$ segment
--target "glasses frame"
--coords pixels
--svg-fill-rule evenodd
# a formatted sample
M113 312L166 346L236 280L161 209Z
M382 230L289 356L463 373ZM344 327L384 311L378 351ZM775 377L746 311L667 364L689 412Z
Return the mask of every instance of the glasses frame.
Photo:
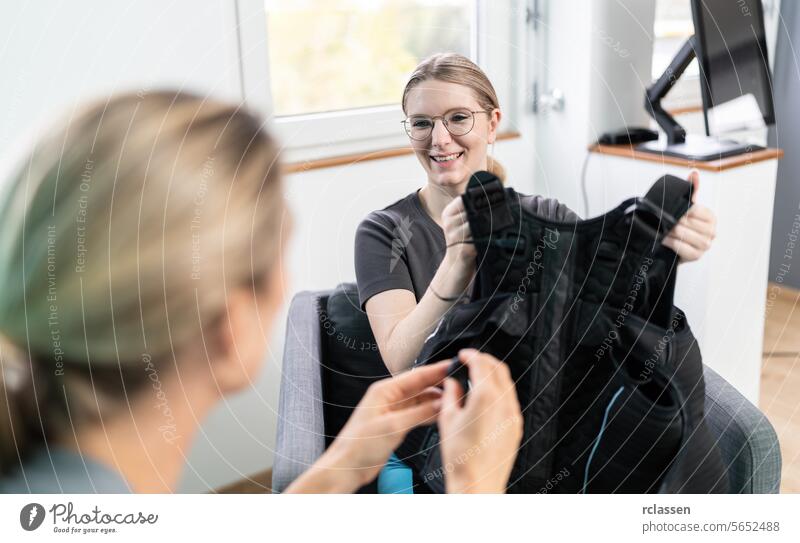
M479 110L469 110L466 108L456 108L449 110L442 115L428 117L423 115L419 115L416 117L426 117L431 120L431 126L426 136L422 138L414 138L411 134L409 124L411 117L408 117L400 122L409 138L415 141L424 141L430 137L435 127L435 120L440 119L443 125L450 135L458 137L463 136L471 132L474 127L475 121L475 114L480 113L491 114L490 110L483 109ZM445 116L456 111L470 112L472 115L472 124L466 132L458 134L453 133L448 126Z

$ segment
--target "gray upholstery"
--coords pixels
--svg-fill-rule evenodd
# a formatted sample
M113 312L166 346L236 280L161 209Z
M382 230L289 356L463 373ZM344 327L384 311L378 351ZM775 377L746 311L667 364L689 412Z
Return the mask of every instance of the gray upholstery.
M735 493L779 493L781 470L781 457L778 439L773 427L764 414L751 403L732 386L713 370L706 366L704 372L706 391L706 421L717 440L724 464L728 466L728 473L731 491Z
M322 349L319 309L331 291L307 292L296 294L291 304L288 317L279 408L279 419L272 488L280 493L324 451L324 428L321 369ZM728 469L732 493L778 493L780 484L781 457L776 433L764 414L714 371L707 367L704 372L706 384L706 420L719 445L723 460Z
M322 346L319 313L320 304L324 303L330 291L316 292L303 291L294 296L288 312L282 369L275 457L273 467L272 490L281 493L290 483L307 469L323 452L325 447L321 371Z

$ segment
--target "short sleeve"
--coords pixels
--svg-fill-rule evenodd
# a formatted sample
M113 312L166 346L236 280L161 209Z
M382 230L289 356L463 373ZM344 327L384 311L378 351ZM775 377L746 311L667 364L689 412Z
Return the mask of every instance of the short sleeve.
M561 203L556 200L551 200L556 203L556 208L555 215L558 221L567 222L578 221L582 219L577 214L567 206L565 204Z
M533 196L523 196L520 203L531 212L548 220L552 220L562 222L568 222L579 221L580 217L566 205L553 198L545 198L539 195Z
M355 266L360 305L363 310L368 299L381 292L394 289L402 289L415 292L409 269L406 249L410 238L410 231L407 224L405 228L379 212L372 212L358 227L355 239Z

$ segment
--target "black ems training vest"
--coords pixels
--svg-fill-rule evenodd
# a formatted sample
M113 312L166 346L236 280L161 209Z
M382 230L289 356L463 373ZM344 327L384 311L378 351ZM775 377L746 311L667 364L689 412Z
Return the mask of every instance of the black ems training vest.
M683 312L672 304L678 255L660 243L691 204L691 183L669 175L657 180L644 198L630 198L603 216L572 223L560 223L538 217L521 207L519 195L488 172L479 172L472 177L463 198L477 253L477 273L470 303L454 305L425 344L415 365L426 364L455 356L460 348L472 347L496 356L510 367L524 419L524 434L508 485L508 492L605 493L694 493L727 492L728 482L718 449L704 421L705 395L701 354ZM413 430L396 453L415 470L415 479L435 492L444 492L444 479L454 466L443 466L438 450L438 432L435 425ZM480 447L491 447L491 433L467 453L480 454Z

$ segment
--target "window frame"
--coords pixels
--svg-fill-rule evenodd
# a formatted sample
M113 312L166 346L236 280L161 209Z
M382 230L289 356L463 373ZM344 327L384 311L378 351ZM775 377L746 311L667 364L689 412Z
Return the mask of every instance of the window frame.
M371 106L335 111L282 116L274 116L269 73L266 9L264 0L236 0L243 95L246 102L269 118L270 128L281 143L285 161L291 163L306 162L346 155L410 147L409 140L401 125L403 115L400 105ZM489 64L503 54L507 56L513 52L511 46L487 37L508 35L515 30L510 11L518 8L522 0L493 4L491 18L488 9L488 0L472 0L473 31L470 40L470 56L492 77ZM517 106L513 90L518 85L513 63L509 62L510 72L500 80L504 85L497 89L505 115L503 125L514 126L513 119ZM268 66L258 66L259 62Z
M675 83L663 100L662 105L667 110L695 108L696 107L702 108L702 97L700 85L700 74L689 74L685 72ZM655 32L653 34L653 53L656 48L656 41L663 38L656 37ZM660 72L652 75L654 82L663 74ZM692 34L683 38L683 44ZM654 26L658 23L657 17L654 21ZM698 62L696 58L692 62ZM689 16L691 21L691 10Z

